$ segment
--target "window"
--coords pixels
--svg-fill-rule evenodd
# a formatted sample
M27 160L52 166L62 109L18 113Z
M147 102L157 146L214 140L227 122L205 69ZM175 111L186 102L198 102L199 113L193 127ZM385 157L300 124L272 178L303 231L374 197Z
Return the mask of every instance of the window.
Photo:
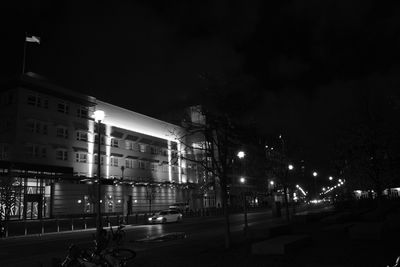
M47 124L40 122L36 120L28 120L26 126L27 131L31 133L35 133L47 135L48 131L48 129Z
M94 156L94 163L97 164L98 164L98 156L96 153ZM101 157L100 161L101 160L100 164L103 165L104 165L104 156L101 156Z
M143 153L147 152L146 151L146 145L142 144L139 144L139 151Z
M155 163L151 163L150 166L151 171L157 171L157 164Z
M116 168L119 164L118 158L116 157L111 157L111 166L116 166Z
M119 147L119 144L118 139L112 138L111 141L111 146L114 147Z
M56 135L57 137L68 138L68 129L66 127L62 126L58 126L56 129Z
M88 139L88 133L86 132L81 131L77 131L76 134L76 140L81 141L85 141L85 143Z
M134 160L132 159L125 159L125 167L128 168L134 168Z
M66 102L62 101L63 102L59 102L57 105L57 111L61 113L68 114L69 112L69 106Z
M143 161L138 161L138 167L141 169L145 169L145 162Z
M30 158L46 158L47 156L47 151L46 147L41 146L34 144L30 144L26 146L25 151L26 155Z
M104 145L105 143L105 137L103 136L101 136L101 145ZM95 142L97 145L98 141L98 135L96 135L95 138Z
M62 149L56 151L56 159L59 160L67 161L68 159L68 152L65 150L60 150Z
M87 154L85 153L75 153L75 160L76 162L85 163L87 162Z
M133 143L135 142L129 141L125 141L126 143L126 149L131 150L137 150L137 144Z
M79 107L77 110L77 117L82 118L88 118L88 108L84 107Z
M0 144L0 160L3 160L8 158L8 145L6 144Z
M48 106L48 99L41 96L37 94L29 94L27 98L27 104L32 106L46 108L47 110Z
M47 149L44 147L43 146L40 150L41 154L40 153L41 158L46 158L47 156Z
M158 147L150 147L150 150L151 154L159 154L159 150L160 151Z

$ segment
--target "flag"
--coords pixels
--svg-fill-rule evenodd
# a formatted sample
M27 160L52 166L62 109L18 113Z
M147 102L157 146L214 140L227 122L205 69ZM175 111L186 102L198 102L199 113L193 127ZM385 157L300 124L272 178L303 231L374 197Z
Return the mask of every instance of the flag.
M26 42L29 42L36 43L40 44L40 37L35 36L31 36L31 37L26 36Z

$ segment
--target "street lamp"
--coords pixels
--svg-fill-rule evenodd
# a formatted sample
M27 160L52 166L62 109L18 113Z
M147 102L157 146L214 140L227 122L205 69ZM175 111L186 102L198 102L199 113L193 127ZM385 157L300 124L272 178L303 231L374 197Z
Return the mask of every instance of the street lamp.
M291 164L289 164L288 167L289 170L293 170L294 168L295 167Z
M243 204L244 220L244 226L243 230L245 235L247 235L248 224L247 217L247 210L246 199L246 195L243 189L242 188ZM245 184L246 180L244 177L241 177L240 180L240 182L242 185Z
M316 178L318 174L315 170L312 174L314 178L314 190L316 196L317 194L317 189L316 182Z
M333 179L333 177L331 176L329 176L329 180L332 181Z
M100 245L101 239L102 226L101 205L100 201L101 195L101 151L100 153L101 145L101 123L104 119L105 115L104 111L100 110L96 110L94 113L94 119L98 124L98 163L97 168L98 166L97 175L98 176L97 183L97 195L96 199L97 203L97 215L96 222L97 240L97 244Z
M239 159L243 159L245 156L245 152L244 151L240 151L237 153L237 156Z

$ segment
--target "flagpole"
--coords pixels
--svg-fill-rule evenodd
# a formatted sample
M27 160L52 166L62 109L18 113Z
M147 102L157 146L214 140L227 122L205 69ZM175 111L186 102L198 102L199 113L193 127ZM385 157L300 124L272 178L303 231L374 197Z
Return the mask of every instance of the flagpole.
M23 57L22 72L22 74L25 74L25 66L26 62L25 64L26 58L26 45L27 41L26 40L27 36L27 32L25 32L24 44Z

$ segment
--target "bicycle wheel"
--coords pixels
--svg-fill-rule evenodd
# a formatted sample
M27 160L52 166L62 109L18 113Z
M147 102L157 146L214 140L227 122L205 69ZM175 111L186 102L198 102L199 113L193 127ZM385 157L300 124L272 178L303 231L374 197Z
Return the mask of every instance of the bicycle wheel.
M116 248L111 251L112 256L120 261L126 262L131 260L135 258L136 256L136 252L132 250L124 248Z

